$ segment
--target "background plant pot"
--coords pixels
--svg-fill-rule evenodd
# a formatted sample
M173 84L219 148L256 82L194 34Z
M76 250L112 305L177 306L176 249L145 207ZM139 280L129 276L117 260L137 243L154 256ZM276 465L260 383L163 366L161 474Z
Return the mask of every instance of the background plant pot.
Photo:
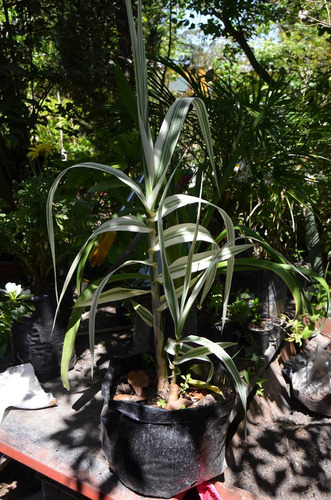
M261 282L259 295L262 303L262 316L274 319L279 318L284 311L285 306L286 302L288 289L286 283L278 275L271 271L262 271L261 276Z
M235 400L225 403L174 411L168 411L160 408L110 399L114 389L117 368L111 365L103 384L104 405L101 416L103 448L111 468L124 485L141 495L163 498L169 498L196 485L221 474L225 467L225 443L229 422L229 416Z
M65 307L61 309L56 323L52 332L52 329L56 307L55 295L49 294L35 296L32 300L35 306L35 310L30 317L23 318L23 321L13 323L12 330L12 346L15 363L31 363L39 380L43 382L59 375L63 341L67 326L70 314L70 307ZM74 364L75 358L73 354L72 364Z
M243 271L235 272L233 278L232 287L231 289L233 294L237 294L240 291L247 289L260 299L262 306L261 316L274 319L279 317L284 311L288 290L286 283L277 274L272 271L266 270L261 270L259 271Z
M273 340L273 336L274 326L273 322L267 320L263 321L256 324L250 324L248 328L249 333L256 343L259 353L264 354L268 348L269 342Z

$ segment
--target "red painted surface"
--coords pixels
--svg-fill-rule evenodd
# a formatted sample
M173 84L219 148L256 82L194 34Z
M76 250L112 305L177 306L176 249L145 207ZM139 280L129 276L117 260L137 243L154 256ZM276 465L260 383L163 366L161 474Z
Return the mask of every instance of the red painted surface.
M321 331L322 334L330 338L331 338L331 318L327 318L325 321L324 325Z

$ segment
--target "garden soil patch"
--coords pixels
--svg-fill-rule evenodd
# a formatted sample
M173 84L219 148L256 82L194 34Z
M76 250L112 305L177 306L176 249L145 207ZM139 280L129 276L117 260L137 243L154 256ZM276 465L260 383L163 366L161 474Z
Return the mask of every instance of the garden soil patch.
M269 421L262 418L247 425L247 439L240 444L233 452L234 460L225 473L226 483L242 488L256 494L274 499L316 499L325 500L331 498L331 419L314 417L298 412L293 412L293 414L286 417Z
M296 500L308 500L313 499L322 500L331 499L331 418L310 411L294 398L289 384L285 382L281 372L283 360L279 355L262 376L268 379L264 387L264 398L256 395L252 398L247 416L246 439L244 425L240 425L230 444L227 455L228 467L225 472L225 482L258 495L273 499Z

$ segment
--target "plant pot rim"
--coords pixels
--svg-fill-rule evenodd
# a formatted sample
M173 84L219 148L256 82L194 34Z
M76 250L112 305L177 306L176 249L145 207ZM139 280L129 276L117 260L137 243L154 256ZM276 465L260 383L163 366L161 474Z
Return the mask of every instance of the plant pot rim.
M234 397L223 402L222 400L205 406L201 405L189 408L174 410L169 410L158 407L146 405L140 403L125 401L110 400L106 406L110 410L117 411L129 418L133 420L150 424L163 425L170 425L176 422L187 423L191 423L195 421L197 414L202 415L206 418L217 415L219 417L226 416L234 405L236 400L235 395Z

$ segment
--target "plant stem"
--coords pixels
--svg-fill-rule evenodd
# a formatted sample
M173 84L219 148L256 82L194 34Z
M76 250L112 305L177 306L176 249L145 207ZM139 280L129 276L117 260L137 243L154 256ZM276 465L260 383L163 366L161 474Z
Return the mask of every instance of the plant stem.
M148 236L148 242L149 246L148 251L149 262L153 265L150 267L151 285L151 295L153 319L153 327L155 348L156 364L158 387L158 392L164 392L168 387L168 375L167 360L165 359L164 346L164 331L162 321L162 314L159 310L160 304L160 286L157 279L158 275L158 270L157 253L152 249L155 247L156 231L156 224L151 220L152 216L147 221L148 226L152 229Z

